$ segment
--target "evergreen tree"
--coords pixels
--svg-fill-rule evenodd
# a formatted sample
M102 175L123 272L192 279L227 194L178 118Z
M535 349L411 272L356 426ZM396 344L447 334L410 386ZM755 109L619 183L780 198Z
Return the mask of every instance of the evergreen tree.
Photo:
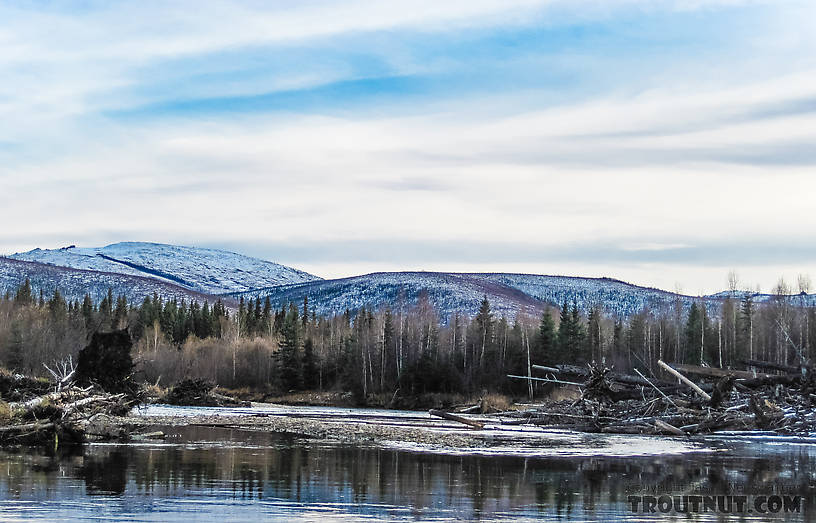
M20 318L15 318L11 323L9 336L6 342L5 353L5 359L4 364L9 369L15 370L19 372L23 371L24 355L24 340L23 327Z
M265 297L264 304L262 314L262 327L264 334L269 334L272 325L271 308L272 310L270 298L268 295Z
M717 346L716 339L716 334L712 332L706 312L704 307L693 303L689 309L686 325L684 330L686 346L685 357L685 361L696 364L712 363L714 361L713 354L716 350Z
M587 321L587 348L585 352L589 355L590 360L595 361L601 361L604 357L602 350L601 315L601 311L599 306L595 306L590 311Z
M303 302L302 321L302 325L305 329L307 327L309 318L308 297L309 296L304 296Z
M302 382L302 370L300 354L300 326L298 309L291 303L289 309L284 319L281 330L282 337L279 353L279 365L281 384L284 390L296 390L301 388Z
M49 311L53 320L58 323L64 322L67 318L67 306L65 301L58 289L55 289L53 296L48 303Z
M110 329L112 324L113 314L113 296L112 289L108 287L107 295L102 300L99 305L99 315L100 327L103 329Z
M93 321L94 306L89 294L85 294L81 307L82 315L86 329L90 329L92 325Z
M745 359L754 359L756 356L753 345L753 337L755 308L753 296L750 292L746 292L741 299L739 313L737 320L737 350L741 357Z
M317 364L314 351L313 341L311 337L307 337L304 342L303 347L303 381L302 385L305 390L313 390L317 388L319 379Z
M486 295L484 295L479 311L474 319L478 333L480 346L479 361L479 367L482 368L484 361L484 355L493 338L493 318L489 302Z
M624 326L622 321L619 317L615 323L614 327L613 340L613 352L619 355L623 353L624 345L623 341L624 339Z
M33 302L33 295L31 283L29 278L26 278L24 282L17 290L15 297L15 303L22 306L31 305Z
M555 324L553 319L549 311L545 311L542 315L536 339L536 349L532 357L532 363L559 363L555 361L556 356L557 344Z
M561 317L558 332L558 344L561 361L568 359L571 361L585 361L586 357L583 353L583 343L585 335L576 303L574 303L571 310L564 301L561 312Z
M212 335L212 322L209 304L206 299L202 307L200 315L200 320L196 327L196 336L202 339L206 339Z
M128 309L127 300L123 294L117 297L115 310L113 311L112 328L117 329L124 328L127 320L127 313Z

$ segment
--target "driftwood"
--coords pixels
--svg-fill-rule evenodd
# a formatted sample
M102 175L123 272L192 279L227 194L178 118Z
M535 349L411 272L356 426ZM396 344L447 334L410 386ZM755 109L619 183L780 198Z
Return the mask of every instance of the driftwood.
M707 367L685 364L673 364L673 368L680 372L684 372L688 374L693 374L712 377L721 377L732 376L738 379L751 379L771 377L776 377L769 374L727 369L722 369L714 367Z
M485 424L477 421L436 409L429 410L429 414L435 416L440 417L444 419L461 423L466 425L474 429L480 430L484 429Z
M671 404L677 407L677 404L670 398L659 388L644 376L640 372L638 369L634 369L636 373L640 376L655 390L665 399Z
M655 421L655 427L662 432L680 436L685 436L686 434L684 431L662 420L659 419Z
M81 443L89 439L127 436L114 429L106 427L99 415L104 414L120 415L126 412L136 403L136 399L123 394L110 394L94 390L90 387L84 389L74 386L65 389L61 380L53 387L61 390L21 401L9 403L8 417L0 423L0 445L16 444L37 445L61 445Z
M711 396L704 391L698 386L679 372L671 367L661 360L658 360L658 365L671 374L676 377L682 382L687 385L706 401L711 401Z
M576 401L551 402L542 407L502 414L513 419L502 420L502 424L568 429L589 432L636 434L694 435L722 431L762 431L783 434L811 434L816 432L816 372L808 363L797 368L749 359L748 364L782 374L755 373L751 370L722 369L683 364L668 364L659 360L660 367L679 380L680 384L656 380L635 369L636 379L629 379L608 369L592 365L585 367L562 365L548 367L532 366L536 370L548 373L550 381L565 381L572 378L583 390L582 398Z
M780 371L791 374L801 373L803 367L785 365L777 363L750 359L746 360L742 360L740 363L744 364L744 365L763 369Z
M553 367L549 367L537 365L531 365L532 369L550 373L586 378L590 378L591 372L589 368L572 365L563 364ZM635 385L650 386L650 383L644 377L617 373L610 370L607 374L607 378L611 381L627 385ZM668 382L664 383L657 380L653 380L657 383L663 385L671 385Z
M250 402L243 401L221 394L215 392L216 384L202 379L185 379L175 384L168 392L163 399L163 402L171 405L190 406L214 406L218 407L237 406L250 406Z
M583 386L582 383L566 381L557 379L545 378L530 377L526 376L512 375L508 374L507 376L508 378L517 379L529 380L542 382L559 384L566 385L579 386Z

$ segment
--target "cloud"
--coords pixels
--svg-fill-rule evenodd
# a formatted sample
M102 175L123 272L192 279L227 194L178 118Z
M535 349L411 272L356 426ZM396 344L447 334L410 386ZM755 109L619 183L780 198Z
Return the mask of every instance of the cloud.
M8 225L0 235L0 250L11 251L73 243L91 245L126 239L224 245L305 266L321 263L327 274L399 266L525 267L588 268L596 273L652 265L636 276L669 279L654 267L671 268L673 280L693 280L704 265L764 265L767 280L792 263L814 271L810 250L796 246L816 225L805 195L813 193L816 72L812 4L763 2L430 1L259 4L252 2L151 3L53 4L4 3L0 8L0 76L0 221Z

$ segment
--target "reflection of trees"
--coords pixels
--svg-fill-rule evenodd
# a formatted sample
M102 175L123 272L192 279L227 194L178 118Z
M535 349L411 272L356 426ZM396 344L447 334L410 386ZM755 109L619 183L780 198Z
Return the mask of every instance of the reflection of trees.
M59 496L60 474L84 480L86 494L131 494L170 497L207 494L242 500L273 498L306 504L332 502L343 504L346 511L382 517L411 514L399 507L409 507L418 516L443 515L472 518L494 514L557 514L564 519L581 518L590 513L602 518L607 511L627 513L626 496L633 493L707 494L766 494L779 492L780 482L787 488L781 493L805 495L805 506L816 506L816 496L808 493L816 482L816 465L807 447L787 448L783 454L734 457L717 453L669 457L589 458L566 458L464 457L409 453L390 450L343 446L297 445L266 435L249 448L96 446L87 448L83 457L50 458L41 455L0 455L0 486L7 497L38 491L45 497ZM225 439L248 437L227 432L217 434Z
M128 467L128 452L123 449L117 449L110 452L87 456L79 470L79 475L85 482L88 494L124 494L127 485Z

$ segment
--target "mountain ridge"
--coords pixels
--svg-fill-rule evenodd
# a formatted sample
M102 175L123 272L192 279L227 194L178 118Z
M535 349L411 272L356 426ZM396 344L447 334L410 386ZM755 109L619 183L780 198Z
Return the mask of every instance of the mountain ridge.
M63 295L81 298L86 292L96 297L106 282L133 301L140 301L148 289L165 297L214 301L267 298L277 307L307 298L319 314L341 313L347 309L413 306L425 295L443 318L458 312L468 315L475 314L484 296L488 298L495 313L513 318L517 313L537 314L546 307L574 304L584 313L597 306L610 315L625 318L642 311L658 311L679 305L685 309L696 303L717 304L729 296L728 291L706 296L690 296L660 289L632 284L615 278L548 275L519 273L402 271L398 272L379 272L333 279L323 279L292 267L223 250L143 242L121 242L102 247L78 248L74 245L58 249L35 249L0 259L0 289L11 290L23 281L27 270L35 275L34 282L47 293L61 286ZM816 294L798 298L816 306ZM772 296L756 294L756 301L767 301ZM11 266L11 261L37 264L28 266ZM64 271L47 271L42 267L60 268ZM82 271L74 275L65 271Z
M101 247L79 248L72 246L56 249L36 249L8 256L8 258L73 268L151 277L178 284L195 291L214 295L256 288L267 283L281 284L313 281L321 278L300 270L277 263L219 249L193 247L147 242L120 242Z

